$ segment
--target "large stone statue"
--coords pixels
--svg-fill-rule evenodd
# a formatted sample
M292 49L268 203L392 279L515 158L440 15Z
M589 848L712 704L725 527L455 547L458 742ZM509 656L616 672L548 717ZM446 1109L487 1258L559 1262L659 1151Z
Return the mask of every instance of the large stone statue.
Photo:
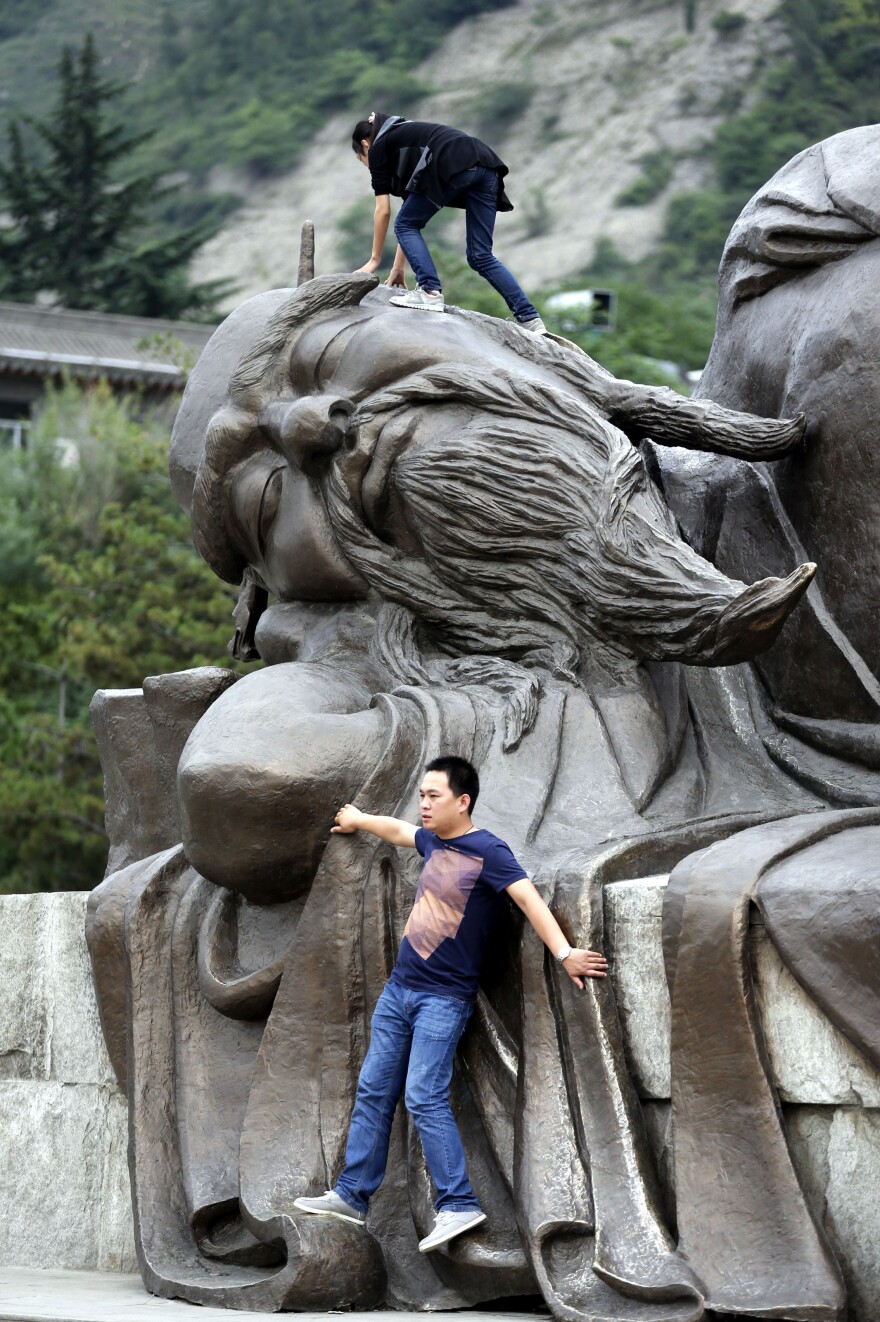
M202 555L222 578L238 586L236 654L267 663L242 678L213 669L146 679L143 692L97 695L95 717L108 785L109 875L92 897L89 938L108 1048L130 1098L132 1176L139 1258L147 1287L160 1294L262 1311L377 1306L438 1308L541 1293L558 1319L697 1320L707 1308L782 1318L836 1319L845 1305L839 1271L800 1194L756 1032L747 953L747 906L758 903L787 963L850 1037L880 1060L868 955L880 796L868 697L878 684L835 612L875 525L839 529L850 555L830 560L842 577L827 603L810 584L813 527L820 572L842 517L822 484L844 485L870 514L880 498L879 480L814 455L816 419L841 415L840 448L856 446L844 366L827 410L770 380L782 309L757 317L763 286L751 284L756 319L744 339L765 334L768 395L736 396L734 373L739 302L721 323L702 401L615 380L573 346L465 311L424 318L392 308L371 276L319 277L247 302L217 330L191 378L172 437L171 475ZM372 1206L368 1231L295 1212L295 1197L331 1186L338 1171L371 1009L389 971L414 889L410 864L373 838L329 836L334 810L346 799L374 812L411 816L423 761L440 751L468 756L482 771L480 818L510 842L573 941L600 949L605 882L672 870L665 935L673 1000L675 1213L660 1188L645 1123L626 1065L611 982L578 992L545 963L541 945L512 920L497 945L463 1049L453 1097L486 1227L426 1261L415 1249L431 1220L431 1187L418 1142L399 1115L386 1184Z
M794 157L747 205L728 238L720 270L720 306L713 349L699 388L705 397L770 418L801 410L808 418L805 444L777 465L654 452L663 488L691 543L727 573L764 572L810 554L820 563L816 579L772 651L756 659L763 706L754 723L772 760L821 804L847 810L768 824L684 862L672 876L664 914L668 972L673 1000L673 1108L676 1126L676 1187L680 1243L720 1308L784 1317L838 1317L844 1309L844 1289L827 1245L810 1220L790 1158L754 1014L747 944L748 903L756 904L785 963L830 1019L871 1062L880 1063L880 967L876 958L880 872L880 667L876 623L880 594L880 378L876 356L880 311L871 293L880 247L880 125L842 133ZM723 1183L712 1177L704 1141L723 1112L725 1144L738 1154ZM720 1057L709 1048L714 1039L730 1044Z

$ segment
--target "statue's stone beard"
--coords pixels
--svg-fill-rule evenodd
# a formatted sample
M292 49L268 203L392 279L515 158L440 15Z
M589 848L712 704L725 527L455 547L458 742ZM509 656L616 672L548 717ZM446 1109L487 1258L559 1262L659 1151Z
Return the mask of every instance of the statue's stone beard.
M567 658L566 669L584 648L621 667L643 658L713 664L744 659L760 649L738 640L744 629L732 604L743 595L744 585L723 575L683 541L635 446L590 405L569 393L528 379L481 375L466 367L432 367L369 399L354 415L359 438L353 450L335 461L325 488L328 509L342 551L382 597L413 613L424 636L449 656L486 655L523 661L551 655ZM372 444L391 415L420 414L419 437L404 447L389 467L387 480L405 514L410 536L405 547L393 526L371 527L362 497ZM441 423L432 434L425 423L434 409Z

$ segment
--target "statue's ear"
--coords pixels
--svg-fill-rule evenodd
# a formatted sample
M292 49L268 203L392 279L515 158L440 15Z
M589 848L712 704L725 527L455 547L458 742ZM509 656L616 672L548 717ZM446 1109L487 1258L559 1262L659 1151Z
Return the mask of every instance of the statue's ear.
M235 660L248 661L260 660L260 654L256 647L255 636L257 624L268 605L268 592L257 572L248 566L243 573L237 603L232 613L235 624L235 631L227 649Z
M849 257L860 243L874 239L875 235L850 218L839 214L812 215L781 204L765 206L758 211L752 224L745 229L738 253L744 249L758 262L774 267L787 268L795 267L812 268Z

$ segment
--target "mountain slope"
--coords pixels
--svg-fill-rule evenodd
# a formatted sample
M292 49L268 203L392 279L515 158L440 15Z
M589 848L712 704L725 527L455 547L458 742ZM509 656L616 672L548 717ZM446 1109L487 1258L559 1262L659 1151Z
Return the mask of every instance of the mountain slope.
M597 240L604 234L632 259L643 256L658 239L669 194L703 186L712 175L705 151L716 126L748 103L757 70L785 50L786 39L772 0L734 0L736 11L728 11L719 0L701 0L690 9L677 4L623 0L521 0L514 7L462 22L415 72L433 90L418 106L417 117L445 121L488 138L512 168L508 189L517 209L499 220L496 249L525 285L533 289L575 274L591 262ZM347 269L353 263L349 231L354 213L367 235L372 207L368 179L347 145L354 114L330 118L307 148L296 170L273 180L245 185L242 179L218 172L215 182L245 192L246 202L196 259L195 278L229 277L237 283L235 301L264 288L292 282L296 268L299 224L306 216L317 223L317 270ZM463 220L443 214L432 232L459 243ZM635 186L645 199L641 205L621 205L620 197ZM368 237L360 261L369 257Z

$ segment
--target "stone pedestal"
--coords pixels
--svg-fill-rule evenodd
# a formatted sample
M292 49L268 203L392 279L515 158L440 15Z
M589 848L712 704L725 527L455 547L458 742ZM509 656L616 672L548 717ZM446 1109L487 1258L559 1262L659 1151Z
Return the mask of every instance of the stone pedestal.
M880 1312L880 1073L831 1025L784 966L759 923L751 935L760 1016L793 1154L807 1197L840 1262L847 1285L852 1322L877 1322ZM605 889L605 923L614 984L630 1066L645 1104L649 1133L656 1144L661 1180L669 1167L667 1124L670 1090L670 1005L662 958L661 921L665 877L654 877L612 884Z
M62 893L0 897L0 1156L0 1264L24 1267L88 1269L131 1272L136 1270L127 1160L127 1102L115 1082L102 1038L85 940L86 893Z
M136 1270L126 1157L126 1102L115 1082L102 1040L84 935L87 894L64 894L0 897L0 1165L0 1266L128 1272ZM782 1100L791 1145L807 1193L841 1263L849 1289L853 1322L876 1322L880 1293L880 1105L880 1075L823 1017L785 968L759 926L754 933L756 983L767 1045ZM610 884L604 893L607 944L631 1070L641 1093L662 1176L669 1167L669 1000L662 963L661 914L665 877Z

